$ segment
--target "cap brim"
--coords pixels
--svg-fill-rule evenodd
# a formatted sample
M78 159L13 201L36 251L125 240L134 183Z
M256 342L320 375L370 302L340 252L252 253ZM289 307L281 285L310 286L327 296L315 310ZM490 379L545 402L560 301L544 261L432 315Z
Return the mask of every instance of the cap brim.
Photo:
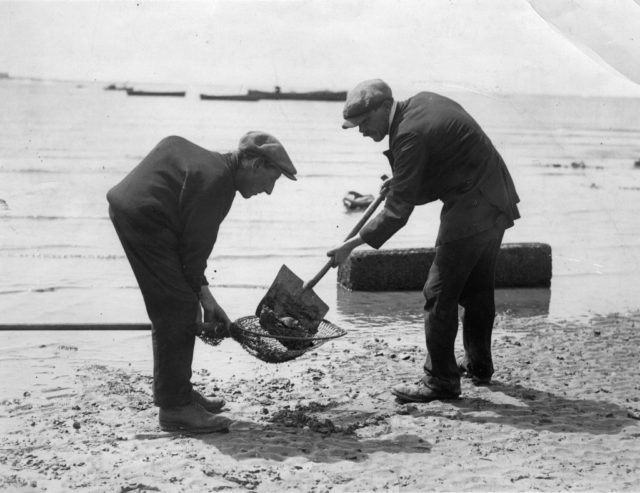
M289 173L282 170L281 171L282 175L283 175L287 178L294 181L297 181L297 179L295 175Z
M345 119L342 125L342 128L345 129L353 128L358 126L367 118L368 114L369 113L365 113L365 114L355 117L347 119Z

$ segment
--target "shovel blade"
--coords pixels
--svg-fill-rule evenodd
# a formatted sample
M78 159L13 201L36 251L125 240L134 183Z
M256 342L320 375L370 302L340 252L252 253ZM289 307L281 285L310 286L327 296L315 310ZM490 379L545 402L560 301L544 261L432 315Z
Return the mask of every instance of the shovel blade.
M275 279L264 297L259 304L256 310L256 316L260 316L262 309L266 307L273 311L277 317L291 317L295 319L308 330L315 332L329 309L329 308L312 289L303 289L303 281L286 266L282 265Z

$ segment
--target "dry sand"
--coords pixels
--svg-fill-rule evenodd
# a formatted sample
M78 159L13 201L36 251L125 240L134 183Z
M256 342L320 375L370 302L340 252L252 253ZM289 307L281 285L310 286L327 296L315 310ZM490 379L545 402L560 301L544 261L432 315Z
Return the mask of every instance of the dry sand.
M492 386L479 388L464 379L462 400L424 404L397 404L388 389L400 380L418 380L424 353L420 328L374 336L349 335L285 365L267 365L250 357L232 340L213 348L197 343L193 382L203 393L223 395L228 401L227 415L237 420L229 433L190 436L160 432L150 393L150 337L148 333L4 333L5 344L0 353L0 430L0 488L4 491L82 491L90 492L169 491L540 491L640 491L640 313L596 317L582 321L550 321L545 317L524 318L502 317L497 320L494 340L496 372Z

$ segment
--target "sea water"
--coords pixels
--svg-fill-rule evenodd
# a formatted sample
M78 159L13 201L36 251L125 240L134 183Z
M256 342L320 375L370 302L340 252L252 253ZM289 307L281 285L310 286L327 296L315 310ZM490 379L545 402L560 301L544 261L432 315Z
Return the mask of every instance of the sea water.
M238 195L221 229L206 271L213 293L232 318L250 314L284 263L302 278L309 279L327 262L326 251L341 242L362 213L346 211L341 199L349 190L377 194L381 174L391 172L382 153L387 144L364 139L354 130L341 130L341 103L292 101L200 101L197 90L190 90L185 98L130 97L121 91L104 91L102 84L14 80L0 81L0 307L3 324L146 322L141 295L107 215L106 193L165 135L180 135L204 147L221 151L234 149L240 136L248 130L267 130L283 142L298 170L299 181L279 180L271 196L263 195L246 200ZM505 242L545 242L552 246L553 274L551 289L498 290L498 312L516 316L541 314L558 319L637 310L640 304L640 168L633 166L640 156L640 99L460 94L447 94L460 102L478 120L507 162L520 196L522 218L505 235ZM354 328L421 323L421 293L351 293L336 285L336 272L331 270L315 289L330 306L330 320ZM432 247L437 233L440 202L416 208L408 224L382 248Z

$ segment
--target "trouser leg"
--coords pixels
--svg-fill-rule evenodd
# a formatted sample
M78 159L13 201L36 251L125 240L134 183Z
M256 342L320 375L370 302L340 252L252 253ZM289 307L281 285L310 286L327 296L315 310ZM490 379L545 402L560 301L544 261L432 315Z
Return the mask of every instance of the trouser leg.
M495 316L495 275L497 260L504 231L499 229L494 237L485 247L475 267L471 272L461 295L460 304L464 307L463 326L463 342L465 353L462 365L472 376L489 381L494 371L491 348L492 333Z
M425 374L423 381L429 387L435 390L456 393L460 393L460 371L456 362L454 349L458 328L458 306L468 280L487 247L486 232L475 237L465 238L441 245L436 248L436 254L423 291L425 298L425 334L427 350L427 357L424 367Z
M184 277L179 256L177 252L177 240L168 230L160 228L150 228L148 224L143 225L144 229L110 210L110 216L141 290L147 311L152 324L152 341L154 361L154 378L153 382L154 402L159 407L174 407L188 404L192 400L191 369L195 339L195 330L194 323L199 304L196 293L191 290Z
M160 407L173 407L186 405L192 401L192 364L195 341L195 333L192 326L169 321L160 321L156 319L152 324L152 340L154 361L153 374L153 387L154 403Z

